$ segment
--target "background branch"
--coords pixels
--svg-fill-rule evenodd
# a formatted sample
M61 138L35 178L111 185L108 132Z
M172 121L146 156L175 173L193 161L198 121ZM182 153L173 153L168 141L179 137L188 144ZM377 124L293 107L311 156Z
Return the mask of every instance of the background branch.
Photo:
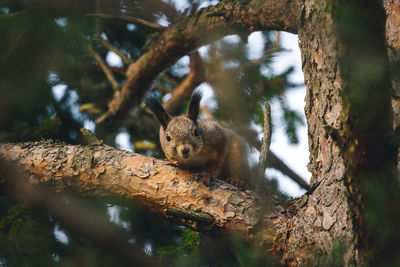
M112 51L118 55L127 66L131 61L124 53L111 44L111 43L104 39L100 37L96 37L95 40L99 42L101 45L107 49Z
M269 162L270 148L272 129L271 116L271 108L268 102L268 101L265 102L264 117L263 138L261 144L259 160L256 178L257 176L256 184L256 188L259 188L265 176L265 170L268 165Z
M191 51L203 45L217 40L227 35L244 31L249 32L260 30L283 30L295 33L297 28L292 1L266 1L253 0L245 3L234 1L225 1L215 6L211 6L200 10L190 17L171 25L163 31L146 53L142 54L137 61L129 65L126 73L127 79L121 90L121 94L115 95L109 103L109 111L102 118L97 120L97 123L101 123L113 116L127 116L127 111L135 105L139 104L153 82L160 73L173 64L181 57L187 54Z
M103 71L107 79L115 92L119 90L119 85L112 72L108 67L104 60L102 58L93 48L91 44L87 44L88 51L92 54L94 58L99 65Z
M119 13L119 14L96 13L89 13L85 16L90 16L103 18L112 19L118 19L135 24L140 24L148 27L153 29L160 30L164 29L166 28L156 23L151 22L143 19L127 15Z

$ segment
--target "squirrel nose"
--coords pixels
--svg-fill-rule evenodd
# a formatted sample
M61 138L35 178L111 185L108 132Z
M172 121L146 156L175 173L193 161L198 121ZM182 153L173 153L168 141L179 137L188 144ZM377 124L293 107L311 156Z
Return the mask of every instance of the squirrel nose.
M190 155L191 149L191 147L186 145L182 145L178 147L178 151L179 150L182 157L186 158Z
M182 154L187 155L189 153L189 149L186 147L181 150Z

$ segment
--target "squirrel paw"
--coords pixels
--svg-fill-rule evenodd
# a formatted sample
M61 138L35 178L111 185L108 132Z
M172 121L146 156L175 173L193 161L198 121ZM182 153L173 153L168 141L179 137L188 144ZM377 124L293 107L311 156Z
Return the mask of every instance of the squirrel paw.
M197 176L197 181L201 182L202 183L207 186L209 186L212 179L213 179L212 175L208 174L210 173L204 172L199 172L201 173L197 173L196 178Z
M245 189L249 189L247 188L249 187L245 180L234 178L229 178L229 176L226 180L226 182L230 183L231 184L237 186L235 187L240 187Z

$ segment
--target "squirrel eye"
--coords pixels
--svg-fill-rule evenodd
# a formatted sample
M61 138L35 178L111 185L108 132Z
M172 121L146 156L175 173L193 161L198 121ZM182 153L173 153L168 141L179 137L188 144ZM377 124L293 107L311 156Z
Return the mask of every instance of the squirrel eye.
M197 136L199 136L199 133L197 127L194 131L194 135Z
M166 137L167 141L171 141L171 138L167 133Z

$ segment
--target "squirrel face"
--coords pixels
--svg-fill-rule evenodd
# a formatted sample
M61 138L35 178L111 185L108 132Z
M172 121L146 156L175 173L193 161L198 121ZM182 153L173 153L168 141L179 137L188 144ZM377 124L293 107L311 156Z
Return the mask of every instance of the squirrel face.
M169 160L176 161L184 164L200 152L203 146L203 142L201 132L197 126L197 119L199 111L199 105L202 95L201 91L195 91L192 95L189 104L189 108L187 114L173 118L167 113L158 101L153 98L147 98L146 101L147 106L151 109L161 124L160 133L160 140L164 153Z
M200 152L203 146L203 141L199 130L196 124L190 119L185 116L180 116L172 119L167 125L166 129L160 128L160 141L164 152L166 156L169 160L176 161L180 163L184 163Z

